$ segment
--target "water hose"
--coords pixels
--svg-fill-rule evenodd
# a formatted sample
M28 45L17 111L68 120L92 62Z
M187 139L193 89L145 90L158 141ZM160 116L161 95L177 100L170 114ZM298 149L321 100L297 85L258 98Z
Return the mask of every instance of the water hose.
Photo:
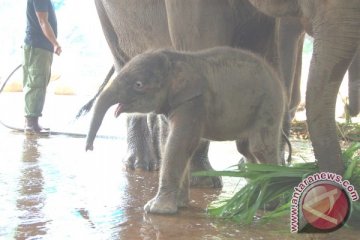
M103 83L99 88L98 92L97 93L82 109L82 114L79 115L84 115L84 112L88 112L91 108L93 103L98 96L104 88L110 79L114 72L114 68L113 66L110 70ZM56 131L52 131L51 130L50 135L64 135L72 137L85 138L87 134L68 132ZM0 90L0 94L1 94L7 84L16 71L17 71L22 67L22 63L13 70L2 84ZM23 128L14 127L7 124L0 120L0 124L4 126L5 127L18 132L24 132ZM98 136L96 137L105 138L116 138L118 137L112 136Z
M22 64L19 65L11 72L2 85L0 89L0 93L2 92L6 85L9 80L16 71L22 67Z
M11 72L2 85L0 89L0 94L1 94L5 87L8 82L15 72L22 67L22 64L19 65ZM23 128L18 128L10 126L4 123L0 120L0 124L12 130L18 131L22 131L23 133Z

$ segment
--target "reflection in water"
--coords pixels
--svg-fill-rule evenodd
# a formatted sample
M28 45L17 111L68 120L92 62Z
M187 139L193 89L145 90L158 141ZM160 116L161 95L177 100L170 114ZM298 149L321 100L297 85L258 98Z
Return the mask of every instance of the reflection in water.
M37 236L46 234L46 221L44 221L44 214L42 210L47 196L43 192L44 178L38 162L41 156L36 136L27 136L24 140L23 145L22 160L23 164L19 181L19 187L18 191L19 195L16 206L21 215L19 216L20 222L16 231L16 239L24 239L33 238Z
M91 219L89 213L89 211L83 208L79 209L77 209L77 211L81 216L82 217L87 221L88 221L89 224L91 228L95 228L95 224L94 223Z
M213 219L206 215L206 206L217 197L221 190L192 189L190 207L181 209L178 214L164 216L144 213L143 207L148 200L155 196L157 190L158 178L158 172L126 171L121 158L126 152L126 140L116 140L97 139L97 146L94 152L84 152L84 139L59 136L50 136L45 138L27 137L21 134L0 134L0 239L76 239L112 240L121 239L137 240L200 239L306 239L357 239L354 231L342 229L331 234L317 235L297 235L289 234L288 217L264 225L256 224L249 226L243 226L221 219ZM237 183L234 179L223 179L228 193L232 191ZM228 157L225 152L221 157ZM233 143L228 147L233 149Z

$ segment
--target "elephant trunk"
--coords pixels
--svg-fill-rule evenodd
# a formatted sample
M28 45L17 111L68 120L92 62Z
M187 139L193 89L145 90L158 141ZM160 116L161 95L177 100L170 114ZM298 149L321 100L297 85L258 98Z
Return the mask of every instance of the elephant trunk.
M106 89L99 97L96 103L94 110L93 116L91 120L90 126L87 137L86 142L86 151L89 150L93 150L93 142L100 127L104 117L108 109L113 105L117 103L116 98L115 99L116 94L112 91L110 89Z

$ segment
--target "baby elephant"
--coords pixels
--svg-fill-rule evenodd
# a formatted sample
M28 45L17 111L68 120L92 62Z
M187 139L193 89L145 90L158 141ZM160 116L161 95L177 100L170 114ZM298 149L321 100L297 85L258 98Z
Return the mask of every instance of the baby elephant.
M280 155L280 142L285 103L282 85L271 67L263 60L253 54L246 51L224 47L219 47L208 50L190 53L167 50L156 50L139 55L132 59L120 72L111 84L100 96L96 104L89 132L87 137L86 150L92 150L94 139L106 112L111 105L118 104L115 113L116 117L123 113L146 113L153 112L167 116L170 128L161 165L159 186L157 195L145 205L145 211L153 213L175 213L179 207L187 206L189 198L189 160L199 144L202 138L217 141L236 140L238 151L252 162L262 163L281 164Z

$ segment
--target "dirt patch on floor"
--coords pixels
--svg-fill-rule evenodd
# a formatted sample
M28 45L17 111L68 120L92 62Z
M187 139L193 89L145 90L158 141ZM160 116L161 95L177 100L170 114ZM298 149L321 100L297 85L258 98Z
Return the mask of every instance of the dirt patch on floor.
M360 142L360 124L358 123L342 123L338 122L337 124L338 136L341 141L342 148L347 146L354 142ZM306 121L293 121L291 127L291 134L292 138L297 139L305 140L309 140L309 134L307 126Z

